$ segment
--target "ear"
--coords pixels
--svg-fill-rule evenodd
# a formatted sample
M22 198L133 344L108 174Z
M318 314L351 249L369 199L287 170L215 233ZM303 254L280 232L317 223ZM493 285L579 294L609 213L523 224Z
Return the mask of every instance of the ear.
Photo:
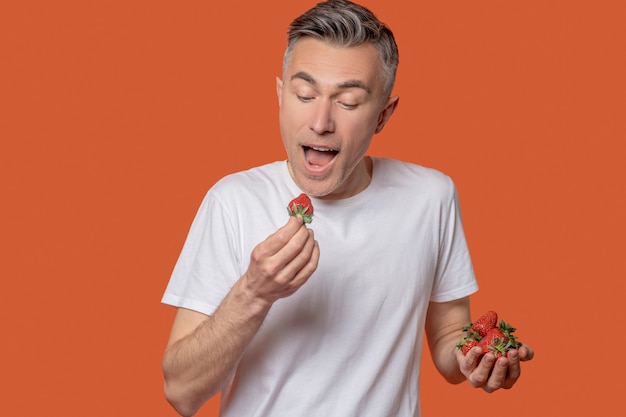
M279 107L281 106L282 102L282 97L283 81L278 77L276 77L276 92L277 94Z
M385 125L392 115L397 107L399 102L399 96L390 97L385 106L379 115L378 122L375 133L380 133L383 129Z

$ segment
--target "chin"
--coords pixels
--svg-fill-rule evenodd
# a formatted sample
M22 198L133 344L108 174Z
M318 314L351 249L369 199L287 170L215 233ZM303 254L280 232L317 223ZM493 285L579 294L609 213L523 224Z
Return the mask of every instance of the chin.
M330 200L342 198L341 193L337 191L337 186L333 184L308 184L304 189L305 193L306 193L311 197Z
M298 185L305 193L311 197L323 199L333 193L334 187L328 185L323 183L319 180L305 178L304 181L300 181Z

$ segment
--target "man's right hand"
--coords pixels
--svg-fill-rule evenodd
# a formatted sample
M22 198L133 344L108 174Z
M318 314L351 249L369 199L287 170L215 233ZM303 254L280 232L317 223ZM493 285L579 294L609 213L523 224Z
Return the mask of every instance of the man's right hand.
M290 217L286 225L282 227L254 248L252 252L249 267L242 277L244 288L250 292L252 296L271 304L278 299L286 297L294 293L304 284L317 268L320 253L318 244L315 240L313 231L305 226L301 217Z
M163 360L166 398L181 415L193 415L200 406L220 390L233 374L244 350L259 329L274 301L292 294L305 283L316 269L319 257L319 248L312 231L305 227L301 217L291 217L287 223L253 249L248 269L231 289L213 315L208 316L195 311L180 308L176 316Z

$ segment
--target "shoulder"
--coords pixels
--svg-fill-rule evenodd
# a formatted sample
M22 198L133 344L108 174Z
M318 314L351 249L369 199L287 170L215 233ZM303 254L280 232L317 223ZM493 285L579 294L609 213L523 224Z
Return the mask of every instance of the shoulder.
M374 175L378 175L377 182L384 187L404 188L408 191L418 192L441 193L445 195L453 194L456 192L453 180L446 174L438 170L420 165L395 159L387 158L374 158L375 171Z
M223 177L212 186L210 192L216 194L229 194L233 193L238 194L248 192L252 192L275 186L282 178L282 174L281 170L284 169L284 162L273 162L267 164L251 168L250 169L229 174Z
M284 188L281 167L285 170L284 163L278 162L271 163L226 175L213 184L206 192L202 200L199 211L203 212L220 213L225 216L231 216L239 210L243 210L247 207L254 206L258 207L261 202L268 198L278 190Z
M284 161L279 161L230 174L222 178L209 189L204 200L208 210L214 210L222 217L231 219L232 223L246 222L261 223L269 227L274 228L283 221L286 215L286 206L295 194L288 181L288 172ZM263 233L267 232L263 228Z

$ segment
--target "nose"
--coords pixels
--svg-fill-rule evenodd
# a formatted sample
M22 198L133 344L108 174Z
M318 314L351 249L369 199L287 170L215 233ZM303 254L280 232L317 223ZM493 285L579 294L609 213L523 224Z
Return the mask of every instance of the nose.
M310 124L310 129L320 135L334 132L335 127L332 102L329 100L322 99L315 102L313 117L312 117Z

